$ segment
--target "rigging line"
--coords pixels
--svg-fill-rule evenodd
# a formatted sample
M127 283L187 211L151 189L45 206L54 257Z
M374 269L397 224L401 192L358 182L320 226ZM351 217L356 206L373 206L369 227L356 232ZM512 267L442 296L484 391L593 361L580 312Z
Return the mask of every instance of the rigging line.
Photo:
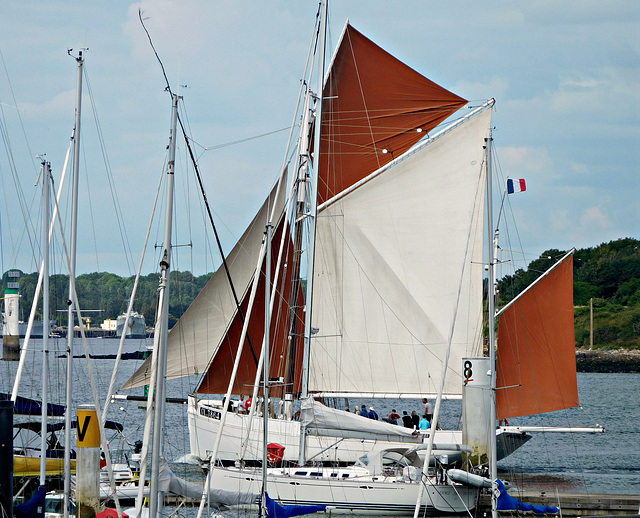
M35 238L36 233L31 216L31 208L36 202L36 191L35 189L29 204L27 202L21 187L14 159L13 152L7 131L4 111L2 103L0 103L0 112L1 116L0 125L0 132L2 136L11 174L16 192L16 198L20 207L24 223L24 229L16 245L11 234L11 239L13 250L13 254L12 261L16 261L21 242L26 232L31 248L31 254L35 264L37 263L36 248L40 248ZM3 195L5 199L5 208L10 206L6 199L7 193L7 189L3 189Z
M150 45L152 49L161 68L166 84L166 89L173 98L173 93L171 89L169 81L163 64L156 50L151 37L144 23L142 16L142 9L139 8L138 11L139 16L139 20L142 26L142 27L146 34Z
M0 49L0 59L2 63L9 88L13 102L13 106L15 106L17 114L25 141L34 171L36 171L39 169L34 160L35 154L31 150L29 143L29 139L27 137L23 121L22 120L21 115L10 78L8 72L4 58L1 48ZM3 113L3 121L4 119L4 111Z
M26 210L27 206L32 207L36 198L35 192L32 198L31 203L28 205L21 190L12 150L8 135L6 132L6 122L2 103L0 103L0 110L2 114L2 131L10 167L14 180L18 198L25 224L26 230L31 247L34 263L36 263L34 240L32 234L35 236L35 230L30 215L31 210ZM31 150L24 126L11 81L8 72L2 51L0 50L0 56L13 102L28 152L34 171L39 170L34 160L35 155ZM14 256L13 261L17 260L17 251L19 247L14 248Z
M340 229L335 229L341 236L346 249L354 259L356 263L360 268L360 273L364 279L368 282L371 287L380 298L381 304L395 317L397 321L415 341L419 345L424 348L426 352L436 360L440 359L435 353L427 348L427 344L423 343L417 335L412 331L401 317L399 313L392 308L385 300L381 293L372 280L371 275L366 272L353 249L344 237L344 233L341 232ZM372 343L370 340L368 343Z
M132 272L132 254L130 246L127 246L129 242L119 200L116 195L115 184L111 167L97 110L86 66L85 64L83 71L90 101L99 142L105 167L107 180L110 187L110 192L121 237L125 258L129 272Z
M125 322L129 320L130 315L133 310L133 305L139 284L140 275L147 249L157 206L166 164L168 151L167 150L161 171L149 221L140 257L139 265L137 270L128 305ZM115 387L117 373L119 370L126 333L122 333L121 337L109 387L101 420L106 421L111 400Z
M353 60L356 70L356 74L358 82L366 116L367 123L369 127L369 131L374 145L374 151L378 168L380 168L380 160L379 155L375 146L376 141L371 122L370 115L367 105L362 84L357 62L353 48L353 45L351 41L350 34L349 37L349 42Z
M85 184L87 188L87 196L89 213L93 238L94 249L96 257L96 265L97 271L101 271L100 269L98 252L97 247L96 233L93 206L91 195L91 191L88 180ZM87 153L83 152L83 158L85 165L84 164L85 172L89 170L86 159ZM84 140L82 140L80 145L81 145L84 151ZM102 292L100 288L99 292L99 296L102 297Z
M254 140L289 130L291 126L287 126L279 129L264 133L249 137L211 146L202 146L201 144L195 143L202 148L204 152L209 151L215 150Z
M501 247L500 250L507 252L513 266L514 271L517 269L516 266L520 260L524 263L523 268L528 270L527 262L525 258L526 255L519 232L518 226L513 215L513 209L510 195L506 197L506 208L507 206L511 215L510 221L507 218L507 212L505 209L505 217L504 221L508 246L506 249ZM492 145L492 156L497 167L495 169L500 181L504 184L506 179L505 179L497 152L496 148ZM511 225L514 231L518 249L512 245L511 230L510 232ZM518 258L515 257L517 252ZM496 230L498 227L496 224Z
M178 114L178 122L179 122L194 169L210 222L221 257L227 278L233 295L237 310L243 324L245 321L245 316L243 311L233 282L231 276L227 261L224 253L216 226L214 222L210 206L206 194L199 169L190 143L180 116ZM249 333L247 333L247 338L253 358L257 368L258 364L258 360L254 346ZM260 275L260 271L256 271L256 275Z
M237 310L243 324L245 321L244 313L241 307L230 273L215 224L213 219L212 214L206 195L198 166L191 145L181 118L178 113L178 119L189 154L192 161L201 192L203 197L209 218L222 259L222 263L233 295ZM173 95L164 66L154 46L150 35L146 27L142 18L142 12L139 8L139 20L148 38L150 44L162 70L163 75L165 79L167 91ZM258 360L253 343L249 334L247 334L247 338L256 367L258 366Z

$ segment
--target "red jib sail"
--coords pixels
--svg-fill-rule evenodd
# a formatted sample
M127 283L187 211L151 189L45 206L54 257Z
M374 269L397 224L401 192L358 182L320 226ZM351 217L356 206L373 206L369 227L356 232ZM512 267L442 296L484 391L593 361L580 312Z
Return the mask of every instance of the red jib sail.
M512 302L501 314L499 323L496 373L497 379L496 404L498 419L541 413L579 406L576 371L573 296L573 265L572 256L568 255Z

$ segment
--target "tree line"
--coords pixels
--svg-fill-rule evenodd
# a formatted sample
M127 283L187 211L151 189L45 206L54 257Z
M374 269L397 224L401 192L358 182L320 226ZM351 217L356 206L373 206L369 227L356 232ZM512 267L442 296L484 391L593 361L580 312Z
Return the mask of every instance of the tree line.
M118 315L126 312L136 277L123 277L107 272L96 272L77 276L75 283L80 307L91 320L93 326L98 326L106 319L116 319ZM197 277L188 271L173 271L171 275L171 287L169 295L169 324L171 328L207 283L213 273L205 274ZM159 275L154 273L140 277L134 309L145 317L146 325L152 327L155 321ZM67 312L69 296L69 279L67 274L58 274L50 276L50 302L52 317L56 319L59 326L67 327ZM25 321L28 319L38 279L37 273L22 273L19 280L21 297L19 303L20 319ZM3 276L4 283L8 280L6 272ZM37 318L42 320L42 314L38 313Z
M589 317L591 300L594 308L594 348L640 348L640 241L630 238L624 238L594 247L577 250L574 255L574 308L577 347L589 345L590 326ZM114 319L126 311L135 277L122 277L106 272L79 275L76 280L76 288L81 308L85 310L100 310L100 313L87 313L96 325L107 319ZM498 307L506 304L565 254L565 250L549 249L525 268L504 277L498 281ZM212 272L197 277L188 271L175 271L170 274L172 280L169 304L169 325L173 326L210 279ZM148 326L152 326L155 319L159 275L154 273L141 277L134 309L143 315ZM65 326L68 295L68 275L51 276L50 285L50 304L57 317L58 325ZM37 273L22 274L20 280L20 316L24 321L28 318L37 281ZM6 272L2 281L8 281Z

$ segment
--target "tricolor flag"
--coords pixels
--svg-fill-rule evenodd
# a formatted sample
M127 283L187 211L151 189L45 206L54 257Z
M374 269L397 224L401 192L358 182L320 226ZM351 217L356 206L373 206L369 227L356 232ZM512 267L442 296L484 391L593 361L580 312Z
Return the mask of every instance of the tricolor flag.
M509 195L516 192L522 192L526 190L526 186L525 179L507 179L507 191Z

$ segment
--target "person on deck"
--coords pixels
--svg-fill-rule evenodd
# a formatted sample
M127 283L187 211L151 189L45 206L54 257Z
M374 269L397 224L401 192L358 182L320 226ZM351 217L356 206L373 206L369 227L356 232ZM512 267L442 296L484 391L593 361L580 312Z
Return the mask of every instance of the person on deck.
M403 415L402 418L403 422L403 426L407 428L413 428L413 424L411 416L409 416L407 411L403 411Z
M378 414L375 411L374 407L370 407L368 414L368 418L371 419L375 420L379 420Z
M366 408L366 405L363 404L361 407L360 412L360 416L365 417L369 417L369 415Z
M415 410L411 412L412 426L414 429L418 429L419 425L420 419Z
M394 408L388 418L389 422L392 424L398 424L398 419L400 419L400 415L397 413L395 409Z
M425 406L424 410L424 414L426 414L427 418L428 421L431 422L433 418L433 403L429 402L427 398L423 398L422 401Z
M419 429L422 430L428 430L430 427L430 423L425 413L419 423Z

